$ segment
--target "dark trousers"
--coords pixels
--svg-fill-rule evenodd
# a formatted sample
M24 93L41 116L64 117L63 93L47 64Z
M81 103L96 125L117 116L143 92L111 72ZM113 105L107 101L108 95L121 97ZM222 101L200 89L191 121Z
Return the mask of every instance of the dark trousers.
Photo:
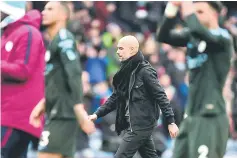
M1 157L4 158L26 158L28 146L31 141L35 142L39 141L37 140L39 139L23 131L9 127L1 126Z
M122 135L122 141L115 155L115 158L132 158L135 154L138 151L142 158L158 158L158 156L155 149L154 143L152 137L152 131L154 130L140 131L134 131L132 132L128 129L124 131L124 132Z

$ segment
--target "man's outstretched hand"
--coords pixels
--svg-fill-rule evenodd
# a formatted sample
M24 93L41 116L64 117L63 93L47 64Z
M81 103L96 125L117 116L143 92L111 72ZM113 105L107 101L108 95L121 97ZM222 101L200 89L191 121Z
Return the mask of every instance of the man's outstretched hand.
M179 130L176 124L174 122L173 124L169 124L168 127L168 128L171 138L173 138L177 137Z
M91 121L95 121L97 119L97 115L95 114L91 114L93 115L89 115L88 119Z

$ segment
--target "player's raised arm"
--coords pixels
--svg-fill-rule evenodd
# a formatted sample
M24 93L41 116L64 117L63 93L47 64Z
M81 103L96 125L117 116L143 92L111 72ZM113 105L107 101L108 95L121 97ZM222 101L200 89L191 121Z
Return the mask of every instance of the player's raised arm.
M211 24L214 26L210 26L209 29L202 25L195 14L195 11L199 13L198 15L200 16L204 16L201 10L197 10L199 9L198 7L194 8L193 3L194 2L188 1L186 2L182 2L181 5L181 12L183 16L184 20L192 35L195 36L200 39L203 40L208 43L213 44L217 44L220 46L225 46L226 44L227 43L231 41L231 37L227 31L225 30L220 31L220 29L215 29L219 27L214 24L218 25L218 22L214 23ZM213 9L209 11L214 13L211 14L216 14L217 17L218 15L218 13ZM205 7L210 7L207 3ZM218 20L218 18L215 19Z
M161 23L160 27L157 31L157 38L159 42L161 42L176 46L186 46L189 39L189 29L185 28L181 30L176 30L174 29L176 22L176 15L179 9L179 3L176 4L172 2L169 2L166 7L164 17L162 22Z

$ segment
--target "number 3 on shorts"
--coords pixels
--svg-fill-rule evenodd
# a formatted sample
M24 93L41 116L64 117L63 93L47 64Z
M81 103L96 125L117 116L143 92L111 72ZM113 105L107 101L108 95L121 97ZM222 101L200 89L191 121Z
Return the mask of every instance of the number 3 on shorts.
M41 137L39 144L39 145L43 147L47 146L49 142L49 138L50 132L48 131L43 131Z
M205 145L201 145L201 147L200 145L198 149L199 157L197 158L209 158L207 156L209 151L208 147Z

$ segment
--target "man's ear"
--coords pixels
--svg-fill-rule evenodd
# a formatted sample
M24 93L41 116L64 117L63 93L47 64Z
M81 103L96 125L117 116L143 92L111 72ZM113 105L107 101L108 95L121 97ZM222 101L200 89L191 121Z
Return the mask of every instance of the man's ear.
M131 51L130 54L133 54L134 52L134 47L130 47Z

